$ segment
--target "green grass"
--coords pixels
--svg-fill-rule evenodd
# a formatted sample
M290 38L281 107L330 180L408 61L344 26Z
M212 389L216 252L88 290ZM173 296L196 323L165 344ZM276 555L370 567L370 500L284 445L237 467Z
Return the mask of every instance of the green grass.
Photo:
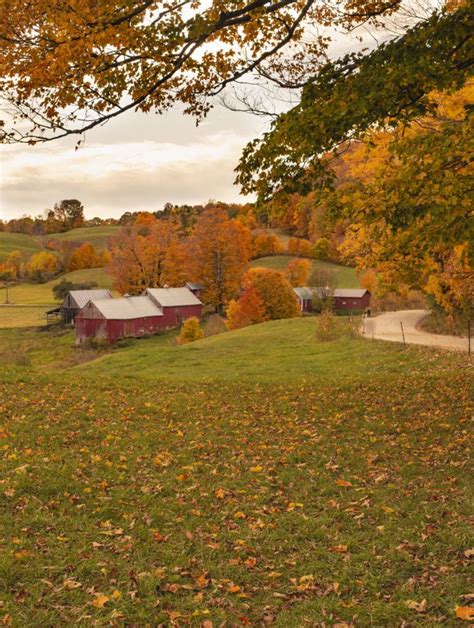
M120 226L115 226L106 226L86 227L74 229L63 233L52 234L48 237L52 239L64 240L80 242L88 242L94 246L97 250L105 249L107 245L107 240L110 236L117 235L121 228Z
M316 260L310 260L312 264L311 272L316 268L333 271L338 288L359 288L360 285L354 268L346 267L338 264ZM261 267L273 269L281 271L287 268L289 262L296 258L289 255L275 255L256 259L251 262L251 267Z
M4 306L0 305L0 328L32 327L46 325L46 311L50 308L43 306Z
M29 257L43 248L39 240L32 236L27 234L23 234L4 232L0 232L0 262L6 258L9 253L17 250L23 253L27 257Z
M468 576L470 463L468 419L473 410L468 356L343 336L333 342L316 342L314 317L268 323L214 336L186 346L176 346L173 332L100 353L73 346L73 332L60 328L0 330L0 407L5 420L0 430L4 455L0 511L4 551L0 560L1 611L16 626L87 625L200 625L208 619L212 624L297 626L344 623L356 626L457 625L454 609L468 592ZM426 601L426 612L418 613L406 603Z
M96 268L92 269L82 269L68 273L56 278L49 282L42 284L37 284L23 283L9 287L9 302L21 305L55 305L54 296L52 290L53 286L60 282L62 278L69 280L76 283L91 281L95 281L98 285L98 287L112 289L112 280L111 276L107 274L103 268ZM0 302L5 302L5 288L0 288Z

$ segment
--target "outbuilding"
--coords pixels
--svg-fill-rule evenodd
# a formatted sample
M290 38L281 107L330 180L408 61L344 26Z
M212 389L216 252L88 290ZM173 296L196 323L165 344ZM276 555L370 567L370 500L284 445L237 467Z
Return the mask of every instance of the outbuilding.
M164 319L163 310L147 296L138 296L136 297L127 297L116 299L100 299L90 300L76 316L75 320L76 338L76 344L80 344L89 339L103 339L111 343L121 338L134 337L140 337L152 334L164 327Z
M85 289L83 290L73 290L68 292L61 305L59 308L59 312L65 322L69 323L73 321L80 310L91 300L96 300L113 299L111 292L107 289Z
M370 306L371 293L366 289L335 289L333 297L334 303L334 308L337 310L356 310L363 311L367 310Z
M185 287L177 288L148 288L144 294L152 300L163 312L163 321L164 327L174 327L182 324L187 318L194 317L201 318L203 306L201 302L189 288Z
M198 299L200 299L204 290L204 286L198 283L190 282L186 282L185 287L189 289Z
M337 289L333 290L323 287L297 287L293 289L297 297L302 312L313 312L313 300L317 297L321 299L332 298L332 303L335 310L349 310L366 311L370 306L371 293L365 289Z

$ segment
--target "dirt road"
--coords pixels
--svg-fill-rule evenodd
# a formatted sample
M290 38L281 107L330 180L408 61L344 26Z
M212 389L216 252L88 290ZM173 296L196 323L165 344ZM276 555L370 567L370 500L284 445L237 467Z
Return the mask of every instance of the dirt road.
M416 325L430 312L427 310L404 310L393 312L387 312L372 318L363 319L362 333L368 338L372 338L389 341L399 342L403 342L401 324L402 322L406 344L414 344L439 347L445 349L463 351L467 352L468 344L467 338L463 338L452 336L433 334L416 329Z

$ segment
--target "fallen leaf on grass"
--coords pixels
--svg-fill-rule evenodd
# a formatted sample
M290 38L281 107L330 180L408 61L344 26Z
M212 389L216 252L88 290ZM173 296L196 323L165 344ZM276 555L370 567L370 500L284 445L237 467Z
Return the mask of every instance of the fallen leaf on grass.
M104 608L104 607L109 600L110 598L102 593L98 593L92 603L93 606L97 608Z
M63 587L68 590L71 590L76 589L81 587L82 585L81 583L72 579L65 579L63 583Z
M341 479L336 480L336 485L343 487L351 487L352 485L352 483L351 482L340 478Z
M458 619L470 621L474 620L474 607L466 606L457 606L455 610L456 616Z
M424 598L421 602L417 602L413 600L409 600L405 602L406 606L410 609L415 611L418 613L422 613L426 612L427 608L427 602Z
M472 548L465 550L463 553L466 558L470 558L474 557L474 548Z
M329 549L330 552L337 553L346 553L348 550L348 546L343 544L335 546L334 546L330 548Z

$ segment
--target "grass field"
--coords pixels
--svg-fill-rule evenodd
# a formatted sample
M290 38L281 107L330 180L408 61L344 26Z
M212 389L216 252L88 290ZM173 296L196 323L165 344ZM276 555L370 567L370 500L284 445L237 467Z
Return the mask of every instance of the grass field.
M354 269L337 264L316 260L310 260L312 264L312 270L316 268L323 270L329 270L333 272L338 288L359 288L360 284ZM281 271L285 269L290 261L296 258L288 255L279 255L275 256L270 256L257 259L251 262L251 267L262 267L269 268Z
M49 282L42 284L37 284L23 283L9 287L9 302L21 305L54 305L55 302L52 288L64 278L76 283L80 282L95 281L99 287L112 289L112 277L106 273L103 268L95 268L93 269L85 269L74 271L58 277ZM0 301L5 302L5 288L0 288Z
M89 242L98 250L105 249L107 244L107 240L110 236L117 235L121 228L120 226L115 226L110 226L85 227L75 229L62 233L51 234L48 238L80 242Z
M184 347L174 345L173 333L131 343L101 356L91 350L74 349L72 334L59 328L0 330L0 404L4 420L1 432L4 455L1 506L4 550L0 563L3 623L12 626L98 625L255 626L408 626L458 625L454 608L467 605L468 577L470 461L468 420L472 410L470 362L466 356L348 337L322 344L314 339L314 318L273 322L215 336Z
M0 232L0 262L5 259L7 255L13 251L18 250L24 253L26 257L28 257L42 249L41 242L31 235L5 232Z

